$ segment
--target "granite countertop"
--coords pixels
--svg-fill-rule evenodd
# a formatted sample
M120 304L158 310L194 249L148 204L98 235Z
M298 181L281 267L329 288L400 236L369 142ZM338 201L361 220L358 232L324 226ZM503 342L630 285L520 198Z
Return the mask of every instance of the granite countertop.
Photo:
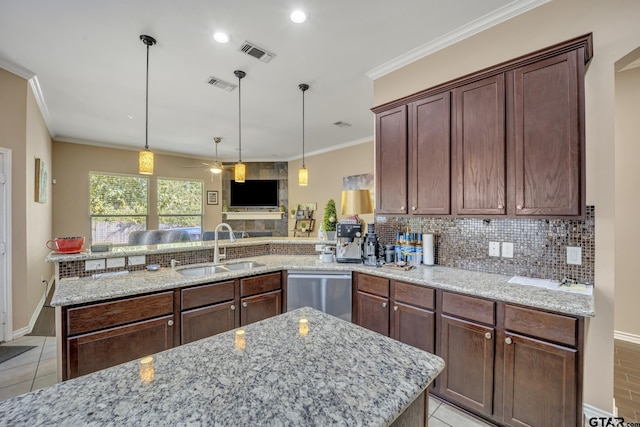
M169 253L184 252L199 250L213 250L215 242L211 240L209 241L200 241L150 245L126 246L114 246L110 251L102 252L93 252L87 249L75 254L63 254L54 252L50 252L44 261L53 263L60 262L110 258L128 256ZM312 237L256 237L252 238L242 238L236 239L233 243L229 240L219 240L219 248L245 247L265 244L312 244L335 245L336 241L327 241Z
M310 425L389 426L444 368L444 361L436 356L307 307L246 326L246 347L242 351L234 347L234 330L162 352L154 355L155 375L153 382L142 384L139 378L138 361L129 362L0 402L0 425L133 425L300 426ZM309 319L309 334L303 337L298 334L298 321L303 317Z
M545 289L530 286L507 283L512 276L489 273L476 272L441 266L420 266L410 271L399 271L367 266L362 264L322 263L317 256L285 255L266 255L229 261L229 263L255 261L265 266L247 270L204 276L188 277L177 273L181 269L195 266L181 266L175 269L163 268L154 272L140 271L120 276L105 277L94 279L90 277L62 279L57 285L51 304L55 306L65 306L135 295L188 286L283 270L353 271L370 274L424 286L446 290L578 316L591 317L595 316L595 304L593 295L585 295Z

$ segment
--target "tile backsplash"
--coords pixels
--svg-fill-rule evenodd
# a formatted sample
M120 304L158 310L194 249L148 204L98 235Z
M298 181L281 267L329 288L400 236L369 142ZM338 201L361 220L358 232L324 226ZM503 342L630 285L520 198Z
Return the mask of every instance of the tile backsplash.
M590 283L594 283L595 239L594 216L594 206L587 206L585 220L563 219L499 219L403 217L375 216L375 228L382 244L394 243L397 231L417 232L434 234L435 263L439 265L477 271L560 280L567 277ZM513 242L513 258L489 257L489 242ZM582 248L582 265L568 265L566 261L566 246L577 246Z

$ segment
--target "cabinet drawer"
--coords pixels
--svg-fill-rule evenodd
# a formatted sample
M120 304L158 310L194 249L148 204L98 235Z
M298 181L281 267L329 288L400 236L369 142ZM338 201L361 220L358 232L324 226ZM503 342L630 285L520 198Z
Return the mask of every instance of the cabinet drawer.
M394 291L394 300L397 302L401 302L418 307L430 309L434 309L435 305L434 301L435 293L433 289L401 282L395 282Z
M169 314L173 314L173 291L109 302L67 309L67 336L93 331L124 324Z
M389 297L389 280L387 279L373 276L360 274L357 274L357 290L360 291L380 296L387 298Z
M505 329L511 331L542 339L577 347L577 320L576 318L508 305L505 305L505 314L504 325Z
M234 299L234 281L223 282L183 289L181 292L181 296L182 302L181 309L184 310L200 307Z
M241 279L241 297L244 297L281 289L281 272L269 274L248 278Z
M462 318L479 322L490 325L495 325L495 302L458 294L443 292L442 305L442 312Z

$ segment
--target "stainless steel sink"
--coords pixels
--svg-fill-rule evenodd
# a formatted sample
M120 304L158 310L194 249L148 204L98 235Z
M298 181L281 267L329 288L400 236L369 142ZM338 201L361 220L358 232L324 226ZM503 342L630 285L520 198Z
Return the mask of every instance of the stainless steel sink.
M263 264L252 261L247 262L242 262L220 265L185 267L183 267L177 270L178 273L187 276L196 276L211 275L221 273L227 273L233 271L237 271L250 269L265 266Z
M264 264L252 261L247 261L249 262L241 262L237 263L225 264L224 267L228 269L230 271L235 271L255 268L264 266Z

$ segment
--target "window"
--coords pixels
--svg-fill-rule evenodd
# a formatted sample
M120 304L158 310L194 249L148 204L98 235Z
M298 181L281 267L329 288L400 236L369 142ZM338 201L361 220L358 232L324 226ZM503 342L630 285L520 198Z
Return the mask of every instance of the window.
M189 234L192 241L201 239L203 211L203 181L176 179L158 178L157 183L157 197L158 229L179 229L186 230Z
M91 222L91 242L110 242L114 244L128 244L128 237L130 232L138 230L146 230L147 226L148 206L148 178L132 175L126 175L106 174L89 172L89 206Z

